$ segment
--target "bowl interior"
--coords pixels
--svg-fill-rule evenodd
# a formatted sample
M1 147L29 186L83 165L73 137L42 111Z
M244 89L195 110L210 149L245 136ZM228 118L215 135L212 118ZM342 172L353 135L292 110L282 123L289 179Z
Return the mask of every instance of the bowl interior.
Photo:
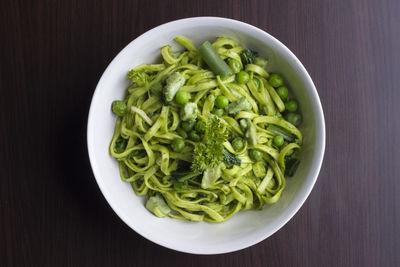
M139 234L161 245L180 251L201 254L212 254L229 252L247 247L261 241L282 227L298 210L310 192L319 172L325 145L325 131L322 110L316 90L305 69L294 55L278 41L264 32L252 26L233 20L203 17L181 20L162 25L146 33L133 41L123 49L107 68L97 86L90 109L88 125L88 150L93 171L100 188L108 202L121 219ZM122 99L127 86L126 75L128 70L140 64L157 62L160 58L160 48L168 43L175 49L183 49L172 41L178 35L187 36L196 46L207 40L211 41L220 36L232 38L244 46L256 51L269 60L267 69L271 72L277 72L283 75L290 88L297 98L303 115L303 123L300 128L304 136L304 143L300 166L294 177L287 179L287 186L280 200L275 205L265 205L262 211L242 211L223 224L213 224L201 222L189 222L166 218L157 218L145 209L143 197L136 196L131 186L120 179L116 160L109 155L108 148L113 133L115 118L110 109L113 100Z

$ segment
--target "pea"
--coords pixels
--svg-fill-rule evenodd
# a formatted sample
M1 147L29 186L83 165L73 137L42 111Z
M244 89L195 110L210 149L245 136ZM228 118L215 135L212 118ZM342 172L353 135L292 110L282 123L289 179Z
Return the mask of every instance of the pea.
M241 64L238 60L230 58L228 62L229 66L235 74L240 72L241 68L242 70L242 66Z
M219 108L224 108L229 105L229 101L227 97L223 95L221 95L217 97L215 101L215 105Z
M243 149L244 145L242 138L238 137L236 138L232 141L232 147L233 147L235 151L241 151Z
M118 100L114 100L112 104L112 110L115 114L119 116L123 116L125 115L127 111L127 107L125 103L125 102Z
M173 150L176 152L180 152L184 149L185 145L185 143L183 139L181 138L176 138L172 143L171 145Z
M181 123L181 126L184 131L188 132L192 130L195 124L195 121L185 121Z
M262 152L253 149L249 151L249 155L252 160L254 161L258 161L262 159Z
M204 133L206 129L206 123L204 121L200 121L199 119L195 125L195 130L200 133Z
M200 135L195 131L193 130L189 133L189 137L192 141L197 142L199 142L201 139Z
M249 80L250 77L248 73L244 71L240 71L237 75L236 73L236 81L240 84L246 84Z
M219 109L215 108L211 111L211 113L216 115L220 117L223 116L223 109Z
M269 78L269 81L270 85L276 88L282 86L283 84L283 79L280 75L276 74L271 74Z
M158 82L153 83L151 87L150 86L150 91L155 94L157 95L161 93L162 89L162 85L161 82L158 81Z
M282 100L286 100L288 96L288 88L284 86L279 86L281 87L277 88L277 93L280 97Z
M185 104L189 101L190 95L190 93L186 91L182 90L179 90L176 95L175 97L175 101L179 104Z
M187 132L180 128L179 128L175 131L183 138L187 138L188 136Z
M273 140L274 145L278 147L281 147L284 143L284 138L280 135L276 135Z
M296 126L300 125L302 121L301 115L294 113L289 113L287 114L286 114L284 118L290 123Z
M296 111L298 107L298 103L294 100L289 100L291 101L287 101L285 104L285 109L288 111L292 112Z

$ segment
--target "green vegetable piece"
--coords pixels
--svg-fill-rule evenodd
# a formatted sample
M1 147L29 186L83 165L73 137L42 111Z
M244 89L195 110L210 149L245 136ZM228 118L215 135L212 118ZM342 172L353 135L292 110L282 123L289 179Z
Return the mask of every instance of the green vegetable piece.
M215 167L206 169L204 172L202 180L201 187L204 189L206 189L210 187L215 184L215 182L221 177L222 171L221 173L221 168L218 166Z
M262 159L262 152L254 149L253 149L249 151L249 157L254 161L258 161Z
M127 75L127 78L131 80L131 81L139 86L143 86L148 83L149 77L145 70L137 70L133 69L129 71Z
M266 129L278 135L280 135L286 140L290 142L292 142L294 139L293 135L289 132L283 128L282 128L278 126L273 125L269 125Z
M289 100L291 101L287 101L285 104L285 109L290 112L294 112L296 111L298 107L298 103L294 100Z
M185 77L184 79L183 75L178 72L175 72L169 76L166 81L166 85L163 90L165 99L168 102L172 101L174 97L180 88L181 87L183 86L185 82Z
M244 66L248 64L253 64L257 55L258 54L248 49L245 49L241 54L241 59Z
M175 131L183 138L187 138L188 136L187 132L182 129L183 128L179 128Z
M255 64L263 68L266 68L268 61L265 59L260 57L256 57L254 60L254 64Z
M214 114L219 117L223 116L223 109L219 109L215 108L210 112L213 114Z
M121 137L119 137L116 142L115 145L114 149L116 153L121 153L125 151L127 144L127 140Z
M185 145L185 144L184 140L180 138L176 138L172 143L171 145L172 149L176 152L180 152L184 149Z
M239 112L240 111L247 111L252 109L252 107L250 103L247 99L246 97L241 97L240 99L236 101L231 103L226 107L226 112L227 110L228 114L235 114Z
M184 121L192 121L196 120L198 112L198 108L196 103L188 102L181 108L180 118Z
M289 113L287 114L286 114L284 118L290 123L294 125L295 126L299 126L301 124L302 120L301 115L294 113Z
M237 75L236 73L236 81L240 84L246 84L249 80L250 79L250 75L248 73L244 71L240 71Z
M284 86L279 86L281 87L277 88L277 93L282 100L286 100L288 96L288 88Z
M218 96L215 100L215 105L219 108L224 108L229 105L229 101L227 97L223 95Z
M276 88L282 86L283 84L283 79L280 75L276 74L271 74L269 78L269 81L270 85Z
M154 83L153 83L150 88L150 91L155 94L158 95L162 92L162 83L158 81Z
M253 171L256 177L260 178L265 176L266 174L266 170L264 164L265 166L264 162L260 161L256 162L253 166Z
M211 168L217 166L222 162L223 158L223 147L222 143L225 142L227 137L225 132L222 130L226 130L217 117L212 117L207 123L205 132L201 143L196 143L194 148L191 169L196 172L203 173L206 169Z
M204 133L206 129L206 123L204 121L200 121L200 120L196 122L195 126L195 130L200 133Z
M171 177L177 180L178 181L183 182L191 179L200 175L201 174L196 172L190 171L174 171L172 172L171 173Z
M244 143L242 138L238 137L236 138L232 141L232 147L233 147L235 151L241 151L244 147Z
M273 140L274 145L278 147L281 147L284 143L284 138L280 135L276 135Z
M201 138L200 136L196 131L192 130L189 134L189 139L190 139L195 142L200 142Z
M125 103L125 102L118 100L114 100L112 104L112 110L115 114L119 116L123 116L125 115L127 111L127 107Z
M214 49L211 44L207 41L206 40L199 48L199 53L202 58L207 64L215 74L220 75L222 79L225 79L233 74L233 73L230 67L226 64L224 60L222 60L218 54Z
M193 121L183 121L181 124L182 129L187 132L190 132L193 128L195 124L195 123L194 119Z
M235 74L240 72L241 68L242 70L242 66L241 64L238 60L230 58L228 62L229 66Z
M175 182L173 185L174 189L177 191L181 191L186 190L188 189L188 185L185 183L181 182L177 181L179 182Z
M176 95L175 97L175 101L179 104L185 104L189 101L190 95L190 93L186 91L182 90L179 90Z
M289 157L285 159L285 167L286 165L285 171L285 175L291 177L293 176L297 169L300 163L300 160L295 158L291 158Z
M146 208L158 217L164 217L168 215L171 211L171 210L163 198L163 197L158 194L157 194L153 196L152 196L147 200L146 204Z
M241 159L239 158L235 155L231 153L227 150L224 147L223 152L223 161L228 165L235 165L240 166L241 164Z

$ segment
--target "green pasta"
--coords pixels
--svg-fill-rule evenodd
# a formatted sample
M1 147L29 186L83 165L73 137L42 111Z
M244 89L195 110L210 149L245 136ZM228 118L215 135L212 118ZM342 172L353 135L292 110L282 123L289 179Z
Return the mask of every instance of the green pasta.
M130 183L136 195L146 196L146 208L158 217L168 217L192 221L223 222L241 210L261 209L266 204L272 204L278 201L285 187L285 175L292 176L300 162L298 158L303 138L302 134L296 126L302 121L295 98L276 90L283 85L283 78L277 74L270 74L265 68L268 62L255 52L241 46L233 40L221 37L211 44L207 41L198 49L185 37L179 36L173 39L183 47L182 51L173 51L170 45L161 48L162 63L140 65L129 71L127 77L131 82L124 100L113 101L112 110L118 116L109 149L111 156L117 159L121 180ZM287 111L285 107L288 100L293 109L296 113Z

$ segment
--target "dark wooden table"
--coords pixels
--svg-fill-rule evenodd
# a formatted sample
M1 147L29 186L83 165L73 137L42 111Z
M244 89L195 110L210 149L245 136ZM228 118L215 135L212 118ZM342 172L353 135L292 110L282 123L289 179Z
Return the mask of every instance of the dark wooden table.
M399 0L367 1L319 1L140 1L30 1L2 0L0 4L0 239L0 266L269 266L400 266L400 4ZM108 205L96 185L88 160L86 145L86 124L90 100L98 80L111 59L128 43L142 33L162 23L180 18L201 15L230 17L252 24L272 34L285 44L300 58L315 82L325 111L327 138L325 158L319 178L310 196L302 208L285 227L266 240L252 247L230 254L210 256L198 256L176 252L157 245L141 237L122 222Z

